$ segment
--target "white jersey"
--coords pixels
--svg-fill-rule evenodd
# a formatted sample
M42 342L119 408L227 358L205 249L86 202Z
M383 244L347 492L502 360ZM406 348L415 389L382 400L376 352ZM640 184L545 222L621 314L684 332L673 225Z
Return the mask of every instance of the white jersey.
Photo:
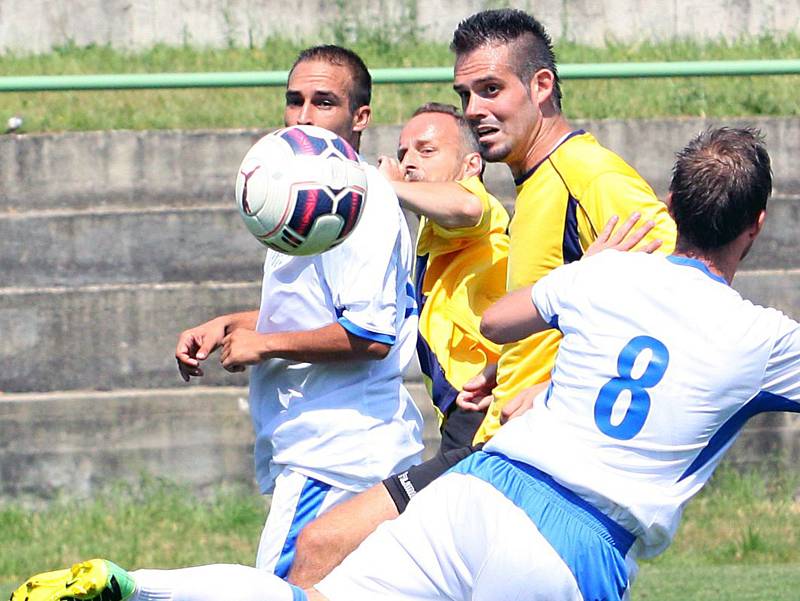
M608 251L557 269L534 285L532 299L541 316L564 333L548 391L536 400L533 409L503 427L484 449L530 464L549 474L634 534L633 557L652 557L668 546L677 528L683 506L704 485L748 418L763 411L800 411L800 325L777 311L751 304L698 261L687 258Z
M398 201L388 182L372 167L366 166L368 178L368 197L357 227L341 245L320 255L304 257L287 256L268 249L265 262L260 312L256 330L263 333L314 330L337 322L354 335L392 345L386 359L307 363L272 358L253 367L250 376L250 408L256 435L255 452L256 476L262 493L273 490L275 477L285 467L345 490L360 491L420 461L422 417L402 383L402 373L414 354L418 319L411 286L413 247Z

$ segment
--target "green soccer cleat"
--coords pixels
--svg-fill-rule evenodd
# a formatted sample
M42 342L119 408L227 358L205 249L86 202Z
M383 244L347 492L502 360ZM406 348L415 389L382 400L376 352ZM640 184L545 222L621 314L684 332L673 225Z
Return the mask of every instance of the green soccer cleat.
M124 570L110 561L99 559L94 559L75 564L71 568L39 574L32 577L11 594L10 601L61 601L84 600L107 601L125 601L134 593L135 583L132 577Z

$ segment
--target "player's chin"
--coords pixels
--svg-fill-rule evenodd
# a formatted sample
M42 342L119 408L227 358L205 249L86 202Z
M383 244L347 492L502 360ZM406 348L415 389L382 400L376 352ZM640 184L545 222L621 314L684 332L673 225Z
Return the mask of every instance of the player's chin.
M481 156L485 162L501 162L509 155L510 149L508 145L493 141L484 141L482 140L480 144L481 148Z

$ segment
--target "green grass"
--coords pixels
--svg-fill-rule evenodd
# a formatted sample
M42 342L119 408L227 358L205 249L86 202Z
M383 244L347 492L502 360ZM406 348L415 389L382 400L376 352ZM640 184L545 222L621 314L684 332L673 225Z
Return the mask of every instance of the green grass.
M66 130L271 127L282 124L283 91L277 88L158 90L26 93L0 93L0 118L20 113L26 118L26 132ZM799 76L741 77L564 81L564 112L571 118L641 118L675 116L697 116L800 115ZM0 74L11 75L278 70L288 69L303 44L273 38L259 47L212 50L187 47L157 46L145 52L127 53L97 46L82 48L70 44L45 55L0 55ZM759 38L731 43L698 43L683 41L659 44L610 44L601 49L564 43L556 49L561 63L682 60L794 58L800 55L800 37L792 36L782 40ZM351 45L371 67L450 66L453 59L445 43L423 42L411 36L404 42L392 42L378 32L357 33L359 39ZM449 85L442 84L376 85L373 105L376 123L401 123L417 105L432 100L455 103L456 98ZM342 32L332 31L319 41L337 41Z
M70 565L78 560L94 557L107 557L126 567L177 567L213 562L252 563L258 538L266 513L263 499L248 489L218 489L210 498L201 499L182 486L152 478L143 478L136 487L122 483L111 486L89 500L79 501L57 500L36 511L10 504L0 507L0 599L7 590L1 586L20 582L33 573Z
M741 565L695 566L689 564L681 566L645 566L633 590L632 598L636 601L786 601L800 599L800 565Z
M91 501L54 501L36 512L11 503L0 507L0 599L32 573L64 566L81 559L97 556L109 557L126 567L173 567L221 562L252 564L265 513L263 500L250 490L226 489L202 499L177 484L146 478L136 487L118 484L95 496ZM633 593L634 599L666 601L705 600L769 601L800 598L800 505L793 499L798 479L785 473L766 477L754 471L743 474L724 469L700 496L689 505L674 544L665 554L655 560L642 562Z

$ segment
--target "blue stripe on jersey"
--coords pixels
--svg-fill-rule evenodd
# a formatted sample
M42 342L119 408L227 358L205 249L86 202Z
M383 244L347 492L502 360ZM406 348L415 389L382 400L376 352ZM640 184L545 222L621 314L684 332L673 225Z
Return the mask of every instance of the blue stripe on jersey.
M416 348L421 371L431 382L431 395L433 404L444 413L452 404L459 392L448 382L443 368L427 342L422 335L418 334ZM417 255L414 280L414 287L416 302L420 314L424 307L426 298L422 291L429 255Z
M420 310L418 308L419 304L417 298L417 294L415 291L414 285L410 282L406 282L406 295L408 299L408 305L406 308L404 316L406 319L413 315L418 315Z
M577 213L578 201L570 195L568 199L565 220L562 247L562 256L565 264L580 260L583 255L583 251L580 245L577 218Z
M292 592L292 601L308 601L308 598L304 590L299 587L295 585L290 584Z
M762 391L744 405L721 426L708 442L689 467L681 476L678 481L680 481L696 472L708 463L741 429L747 420L761 412L782 411L800 413L800 403L768 392Z
M443 413L450 407L455 400L458 392L449 382L443 369L435 354L420 332L417 338L417 353L421 371L431 382L431 395L433 404Z
M696 259L682 256L671 255L666 258L673 264L693 267L698 269L713 279L728 286L728 282L722 277L711 272L706 264Z
M574 576L584 601L599 600L616 601L622 598L629 585L625 556L636 538L632 534L547 474L527 464L511 460L502 455L478 451L454 466L450 471L471 475L488 482L528 515L541 533L566 564Z
M274 570L275 575L284 579L288 576L295 554L297 538L300 532L305 526L316 518L327 493L331 489L330 485L308 477L299 497L296 509L281 553Z
M559 322L558 315L556 314L555 313L549 323L549 325L551 328L560 330L559 326Z
M415 298L419 313L421 313L424 307L426 298L422 292L424 279L426 273L429 254L418 255L416 261L414 275L414 284L413 288L415 292Z
M394 344L397 336L373 332L357 325L353 323L345 317L341 316L337 320L339 324L352 334L361 338L378 342L390 345Z

